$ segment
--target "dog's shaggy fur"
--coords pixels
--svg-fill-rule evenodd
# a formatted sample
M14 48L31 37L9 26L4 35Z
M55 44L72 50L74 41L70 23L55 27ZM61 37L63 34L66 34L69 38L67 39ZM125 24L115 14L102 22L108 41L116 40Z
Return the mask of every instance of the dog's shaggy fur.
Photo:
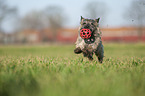
M98 58L99 62L102 63L103 61L104 53L104 49L102 43L101 36L101 32L99 28L99 19L101 18L95 19L86 19L81 16L81 20L80 24L81 24L78 31L78 36L77 40L75 44L76 44L76 49L73 51L77 54L83 53L84 57L88 57L89 60L93 60L93 53L95 53L95 54ZM92 34L91 32L91 37L88 39L82 39L80 36L80 31L82 28L86 28L91 30Z

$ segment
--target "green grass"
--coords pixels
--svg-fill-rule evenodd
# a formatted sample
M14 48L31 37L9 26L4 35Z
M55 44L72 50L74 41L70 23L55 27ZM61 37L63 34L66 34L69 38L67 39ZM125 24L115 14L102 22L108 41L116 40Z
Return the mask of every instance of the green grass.
M81 55L76 55L72 52L75 46L1 46L0 49L0 96L144 96L145 94L145 44L104 44L105 56L103 64L100 64L94 55L94 61L89 61Z

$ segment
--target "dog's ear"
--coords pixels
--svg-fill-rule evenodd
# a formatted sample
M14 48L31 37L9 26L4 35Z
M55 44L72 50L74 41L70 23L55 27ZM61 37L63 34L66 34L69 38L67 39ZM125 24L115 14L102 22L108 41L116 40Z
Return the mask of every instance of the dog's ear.
M100 18L94 20L98 23L99 23Z
M81 21L85 20L84 19L81 15Z

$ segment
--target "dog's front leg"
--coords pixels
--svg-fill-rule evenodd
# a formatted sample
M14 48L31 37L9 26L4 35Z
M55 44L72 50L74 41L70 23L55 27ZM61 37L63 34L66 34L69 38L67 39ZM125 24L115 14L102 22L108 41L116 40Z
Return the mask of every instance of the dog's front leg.
M84 48L84 44L85 44L81 37L78 37L76 43L75 42L76 46L76 50L75 48L74 53L78 54L82 53L82 49Z
M74 53L78 54L82 53L82 51L80 47L77 47L74 51Z

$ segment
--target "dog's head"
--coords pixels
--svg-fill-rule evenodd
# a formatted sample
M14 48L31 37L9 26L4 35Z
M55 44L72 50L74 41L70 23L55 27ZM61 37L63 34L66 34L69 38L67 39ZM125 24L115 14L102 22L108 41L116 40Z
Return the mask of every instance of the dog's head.
M81 29L85 29L83 28L88 29L90 29L92 33L93 32L97 29L98 25L99 27L99 22L100 18L96 19L89 19L83 18L81 15L81 20L80 25L81 23Z
M84 39L85 43L90 44L94 42L95 42L96 32L98 26L99 28L99 22L100 18L96 19L86 19L81 16L81 20L80 25L81 23L80 30L80 36Z

